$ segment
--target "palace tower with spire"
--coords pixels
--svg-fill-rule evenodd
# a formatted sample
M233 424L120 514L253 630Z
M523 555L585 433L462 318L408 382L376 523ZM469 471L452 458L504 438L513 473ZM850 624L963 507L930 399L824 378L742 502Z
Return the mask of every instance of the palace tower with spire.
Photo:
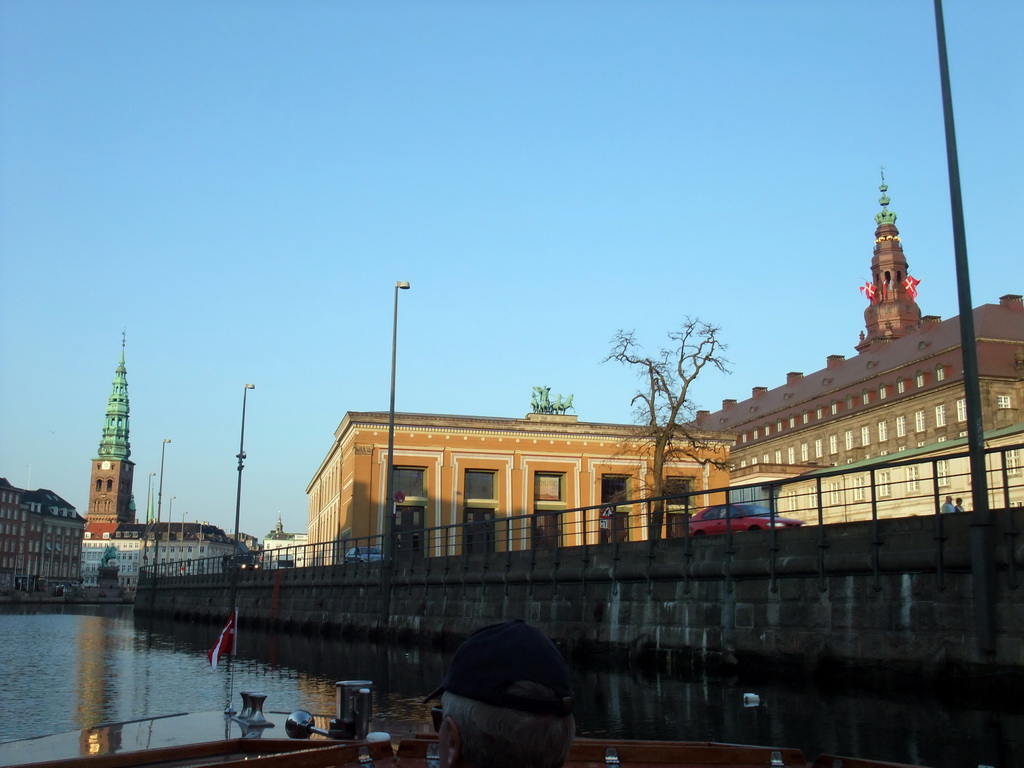
M124 354L125 343L122 339L122 353L116 369L108 404L97 457L92 462L87 519L89 523L135 523L135 513L132 495L134 470L134 463L130 460L129 427L129 405Z
M875 216L876 224L874 250L871 265L872 281L861 291L866 292L869 304L864 313L866 333L862 333L855 350L862 352L902 337L919 328L921 324L921 311L916 302L916 280L910 277L898 230L895 225L896 213L887 209L890 201L883 175L882 183L879 188L882 194L879 201L883 209Z
M967 419L959 319L922 314L917 302L919 279L911 277L883 175L869 279L859 287L868 303L855 355L823 354L824 367L808 375L794 370L784 374L785 383L774 387L754 386L746 399L724 399L718 412L698 411L697 426L733 433L731 485L756 488L762 483L799 476L826 467L879 465L893 482L878 489L887 498L910 493L902 502L904 513L935 514L926 494L913 495L899 479L911 479L910 469L886 467L893 457L955 451L965 446ZM986 445L1014 445L1024 439L1024 301L1018 293L1001 296L996 304L983 304L973 310ZM951 464L946 479L935 479L936 487L948 482L950 491L967 494L966 473ZM1007 471L1020 474L1024 451L1014 447L1006 453ZM800 512L794 500L780 501L779 513ZM820 489L806 493L806 498L815 498Z

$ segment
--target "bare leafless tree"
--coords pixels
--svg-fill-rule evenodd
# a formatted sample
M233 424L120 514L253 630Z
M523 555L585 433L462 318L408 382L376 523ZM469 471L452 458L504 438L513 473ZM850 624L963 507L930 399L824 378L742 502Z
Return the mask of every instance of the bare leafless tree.
M648 491L651 498L666 496L667 479L664 470L667 462L683 458L721 467L725 466L718 449L721 443L695 423L696 407L690 397L690 388L704 370L709 367L728 374L728 361L721 354L726 348L719 338L720 328L688 316L679 329L668 333L671 345L658 351L656 356L647 355L636 338L634 331L618 331L613 338L612 349L605 362L615 361L632 367L643 384L631 401L635 409L638 442L652 453L653 472ZM664 501L653 503L651 538L660 538L664 519Z

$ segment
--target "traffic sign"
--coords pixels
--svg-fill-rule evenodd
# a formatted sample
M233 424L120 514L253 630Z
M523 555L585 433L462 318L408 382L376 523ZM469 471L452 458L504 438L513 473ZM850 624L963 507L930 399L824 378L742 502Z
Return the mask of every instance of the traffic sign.
M394 493L393 499L396 504L401 504L405 501L406 497L405 493L400 490Z

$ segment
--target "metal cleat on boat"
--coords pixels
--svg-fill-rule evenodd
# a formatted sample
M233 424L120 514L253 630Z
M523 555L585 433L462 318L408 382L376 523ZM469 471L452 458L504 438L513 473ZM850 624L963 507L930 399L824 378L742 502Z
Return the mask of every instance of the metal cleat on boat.
M251 692L247 691L241 691L240 695L242 699L242 708L238 715L238 719L247 720L251 716L252 712Z
M275 726L265 716L263 712L263 706L268 694L263 693L250 692L249 697L251 705L251 711L247 721L250 728L255 727L264 728Z

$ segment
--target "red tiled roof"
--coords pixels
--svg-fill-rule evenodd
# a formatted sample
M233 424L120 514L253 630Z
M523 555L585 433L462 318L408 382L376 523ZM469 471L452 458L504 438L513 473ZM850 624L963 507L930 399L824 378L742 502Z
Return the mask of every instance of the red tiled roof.
M925 323L916 331L904 337L854 356L770 390L765 391L703 417L699 422L700 427L716 430L736 430L749 423L779 418L840 399L849 394L858 394L865 388L875 389L882 383L895 383L897 378L912 378L923 365L930 373L941 363L947 366L947 382L962 379L959 316L937 323ZM979 373L983 378L1014 377L1013 357L1019 345L1024 344L1024 313L1019 306L987 304L974 309L975 334L977 341Z

